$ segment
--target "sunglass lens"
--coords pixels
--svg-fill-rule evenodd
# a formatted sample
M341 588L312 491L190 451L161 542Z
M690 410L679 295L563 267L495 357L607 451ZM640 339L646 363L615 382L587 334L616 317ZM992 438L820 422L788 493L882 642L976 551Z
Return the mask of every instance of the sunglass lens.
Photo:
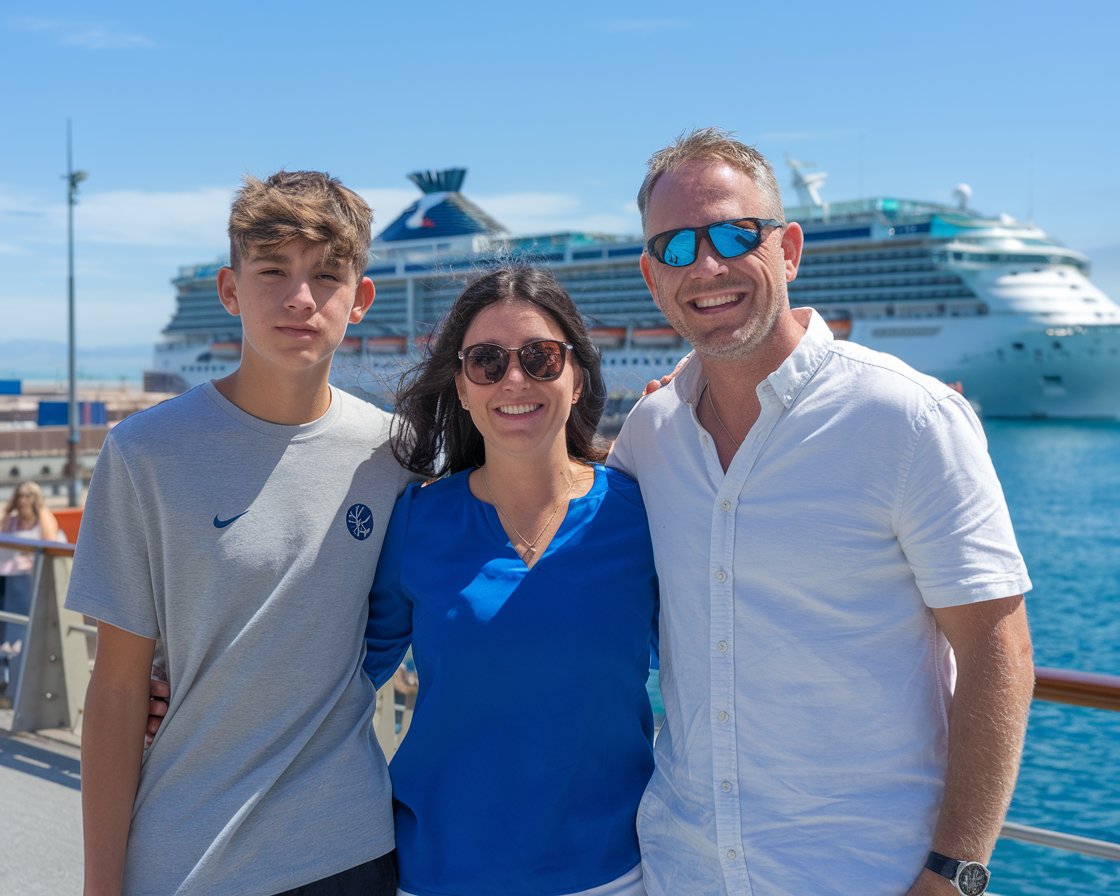
M697 237L696 231L692 229L681 229L665 236L656 248L659 250L661 256L659 260L668 265L678 267L690 265L695 261Z
M523 368L529 376L539 380L550 380L558 378L563 371L565 355L565 348L560 342L549 340L542 340L522 347L519 352L519 358Z
M759 244L760 234L757 226L748 221L732 223L725 223L714 225L708 229L709 236L716 251L724 258L734 258L749 252Z
M473 347L467 352L465 360L465 370L468 377L471 381L481 385L496 383L504 376L509 360L509 353L499 346L489 345L479 345Z

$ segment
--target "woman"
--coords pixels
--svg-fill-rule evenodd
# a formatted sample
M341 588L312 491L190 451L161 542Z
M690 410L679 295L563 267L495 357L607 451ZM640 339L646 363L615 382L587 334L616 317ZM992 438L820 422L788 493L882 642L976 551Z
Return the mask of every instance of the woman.
M0 530L4 535L32 540L55 541L58 533L58 524L54 515L46 506L41 488L34 481L23 481L17 486L4 509ZM31 581L35 554L28 551L0 550L0 607L7 611L25 615L29 613L31 601ZM13 623L0 624L0 662L5 666L0 671L0 682L6 683L8 674L7 663L21 652L26 626Z
M410 730L391 763L401 892L407 896L643 895L634 819L652 768L651 711L645 686L656 623L656 580L644 509L636 482L601 465L605 453L594 439L605 396L598 358L575 305L550 273L525 267L505 267L479 277L458 298L431 344L431 356L407 377L399 393L393 451L407 468L438 481L408 487L393 512L371 596L366 668L378 686L389 678L411 642L420 686Z

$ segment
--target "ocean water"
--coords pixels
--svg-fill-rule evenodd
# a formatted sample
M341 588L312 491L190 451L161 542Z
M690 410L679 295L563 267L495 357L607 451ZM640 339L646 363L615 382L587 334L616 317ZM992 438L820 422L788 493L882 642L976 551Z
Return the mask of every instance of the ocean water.
M1120 423L1093 423L985 421L991 455L1004 487L1020 546L1035 586L1026 598L1037 665L1120 676ZM1120 712L1034 701L1021 772L1008 817L1010 821L1120 843ZM992 891L1003 896L1041 896L1056 893L1084 896L1120 892L1120 863L1001 839L992 860Z

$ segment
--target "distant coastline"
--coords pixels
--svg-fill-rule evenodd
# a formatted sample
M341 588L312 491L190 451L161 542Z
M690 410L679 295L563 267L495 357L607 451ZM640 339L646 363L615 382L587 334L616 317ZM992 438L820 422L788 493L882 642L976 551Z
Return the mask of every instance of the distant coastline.
M17 340L0 341L0 379L16 379L39 387L67 384L69 379L68 350L66 342L43 340ZM76 352L76 376L79 384L91 384L140 386L143 380L143 371L150 366L152 358L152 346L147 344L83 348L79 346Z

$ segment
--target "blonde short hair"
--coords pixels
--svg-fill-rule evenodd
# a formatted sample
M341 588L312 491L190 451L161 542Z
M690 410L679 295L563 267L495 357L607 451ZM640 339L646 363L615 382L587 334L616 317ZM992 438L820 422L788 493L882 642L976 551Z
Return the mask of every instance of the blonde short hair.
M715 127L708 127L680 135L673 143L655 153L647 162L647 173L638 193L637 200L644 229L649 201L653 188L662 175L688 162L697 160L722 161L749 176L763 194L769 207L761 212L779 220L784 220L781 193L772 167L767 159L753 147L747 145L736 139L732 133Z

